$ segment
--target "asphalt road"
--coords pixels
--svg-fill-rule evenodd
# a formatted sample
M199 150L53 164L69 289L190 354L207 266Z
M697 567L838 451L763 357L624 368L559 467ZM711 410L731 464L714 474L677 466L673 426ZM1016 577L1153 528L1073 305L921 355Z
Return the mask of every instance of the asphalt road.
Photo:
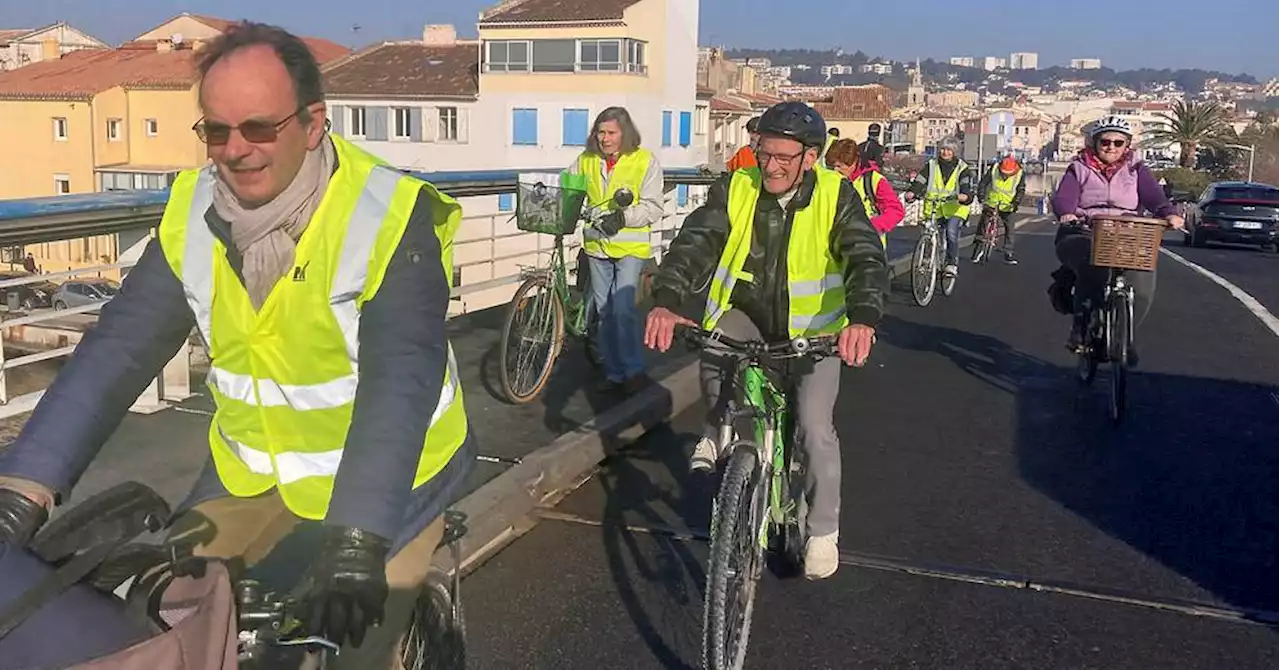
M836 420L844 448L841 547L845 562L833 578L815 584L766 576L759 589L748 668L1274 668L1277 662L1275 627L1187 613L1177 604L1273 616L1277 606L1277 337L1224 290L1187 268L1162 258L1156 303L1138 335L1144 358L1132 377L1129 421L1114 428L1106 417L1106 371L1087 390L1078 387L1064 343L1069 323L1050 311L1044 291L1054 265L1048 226L1031 226L1019 244L1020 265L962 266L956 294L916 308L899 285L868 368L845 372ZM712 482L683 474L702 413L694 408L638 442L544 515L544 520L463 581L473 668L696 668ZM1276 259L1250 250L1187 250L1186 256L1233 281L1275 310Z

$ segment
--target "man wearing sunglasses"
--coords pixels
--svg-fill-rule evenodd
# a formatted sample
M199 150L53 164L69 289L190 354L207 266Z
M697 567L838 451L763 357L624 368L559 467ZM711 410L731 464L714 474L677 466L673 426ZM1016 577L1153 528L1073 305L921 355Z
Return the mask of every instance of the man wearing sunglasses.
M208 385L216 407L207 441L212 457L170 531L170 543L198 554L253 564L290 536L309 545L296 592L297 612L309 631L343 645L340 667L401 668L396 647L443 532L442 512L463 487L476 455L445 325L453 238L462 213L457 202L328 132L318 63L301 40L278 28L246 22L233 27L201 53L199 103L204 116L193 130L208 146L209 165L181 172L172 188L158 233L80 345L0 463L0 540L20 545L42 524L55 500L66 496L136 398L197 328L210 354Z
M737 338L776 342L799 336L838 335L839 356L846 365L861 366L869 356L888 287L887 263L881 242L852 183L837 171L813 169L828 137L824 119L802 102L783 102L770 108L759 119L758 167L738 169L709 188L706 204L688 215L663 260L653 284L656 307L649 314L645 336L646 346L664 351L670 349L676 325L696 325L672 311L709 282L708 300L701 327ZM800 446L806 451L809 503L805 572L809 579L827 578L837 570L841 467L840 446L832 419L841 376L839 361L827 358L798 380L797 399ZM702 384L711 422L717 413L722 378L733 367L717 356L705 355L702 364ZM710 472L722 455L716 428L708 425L691 458L691 470Z
M1107 115L1086 127L1088 142L1068 167L1051 201L1054 214L1062 225L1055 236L1056 255L1063 265L1050 275L1055 279L1048 291L1054 310L1070 316L1083 307L1084 300L1100 298L1109 273L1091 265L1092 237L1088 229L1077 224L1089 216L1103 215L1134 214L1144 209L1157 217L1166 219L1173 228L1182 229L1184 222L1148 167L1136 156L1131 146L1133 133L1129 120L1117 115ZM1149 310L1155 289L1156 271L1127 273L1126 278L1134 289L1134 327L1140 326ZM1074 325L1067 346L1073 351L1083 344L1083 335ZM1129 360L1131 365L1137 365L1137 352L1130 349Z

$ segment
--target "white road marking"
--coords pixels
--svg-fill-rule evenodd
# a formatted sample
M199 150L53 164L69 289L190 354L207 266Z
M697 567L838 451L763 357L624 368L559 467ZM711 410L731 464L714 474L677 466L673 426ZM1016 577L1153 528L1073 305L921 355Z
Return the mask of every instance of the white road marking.
M1160 251L1179 263L1189 268L1225 289L1240 302L1257 318L1275 334L1280 336L1280 319L1273 315L1258 301L1240 288L1218 275L1166 248L1161 247Z

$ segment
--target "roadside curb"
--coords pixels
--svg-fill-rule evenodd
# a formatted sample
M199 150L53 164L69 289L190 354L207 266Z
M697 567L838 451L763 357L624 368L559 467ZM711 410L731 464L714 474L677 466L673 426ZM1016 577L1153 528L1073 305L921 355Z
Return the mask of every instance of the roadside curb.
M591 421L524 456L520 462L461 499L450 508L466 515L467 532L459 541L460 570L466 574L537 524L533 511L567 494L595 474L604 459L626 443L637 439L649 430L668 421L698 401L700 394L698 364L694 361L678 369L646 390L599 414ZM438 549L432 560L433 566L448 574L454 570L453 554L448 546ZM909 253L889 261L890 280L906 274L910 269L911 257ZM1050 220L1047 216L1034 215L1017 221L1015 228ZM976 235L961 235L960 248L970 247Z

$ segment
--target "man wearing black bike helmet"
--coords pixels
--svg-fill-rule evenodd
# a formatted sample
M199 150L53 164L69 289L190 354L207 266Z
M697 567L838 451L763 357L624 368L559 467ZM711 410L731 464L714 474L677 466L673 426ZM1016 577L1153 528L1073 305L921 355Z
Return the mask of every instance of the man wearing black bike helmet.
M730 337L774 342L800 336L837 335L840 358L848 365L861 365L868 358L888 288L887 264L881 243L852 184L836 171L814 169L828 136L825 121L809 106L800 102L783 102L767 110L759 120L758 168L741 168L710 187L705 204L687 216L653 282L655 305L647 320L646 345L664 351L670 347L677 324L720 330ZM796 405L800 446L806 453L809 503L805 571L809 579L827 578L838 568L838 524L840 497L840 447L832 419L841 375L836 359L825 359L798 380ZM710 414L706 434L696 445L691 462L692 470L711 471L722 454L712 424L726 362L717 356L704 356L702 367L703 390ZM710 290L701 325L672 311L709 283Z

